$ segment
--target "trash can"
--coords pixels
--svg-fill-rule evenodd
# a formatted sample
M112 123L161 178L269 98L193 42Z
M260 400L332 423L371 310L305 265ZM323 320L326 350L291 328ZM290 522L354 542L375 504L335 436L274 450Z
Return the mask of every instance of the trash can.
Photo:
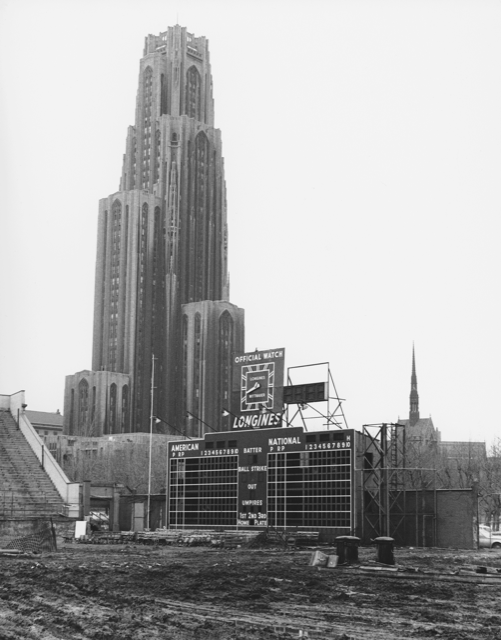
M394 546L394 539L390 537L386 537L379 537L373 540L376 545L376 561L380 563L390 565L394 565L395 561L393 552Z
M360 541L359 537L345 535L347 536L339 536L335 538L338 558L338 564L353 564L358 563L358 548Z

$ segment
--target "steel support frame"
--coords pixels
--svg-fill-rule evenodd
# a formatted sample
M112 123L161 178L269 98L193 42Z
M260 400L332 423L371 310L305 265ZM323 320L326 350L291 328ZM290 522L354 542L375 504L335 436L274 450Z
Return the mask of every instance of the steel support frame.
M363 497L362 536L364 540L382 536L388 536L400 541L406 541L407 535L406 528L409 524L408 491L414 491L415 538L416 544L420 538L424 544L426 537L425 525L426 518L433 517L432 544L436 539L436 486L434 469L414 468L407 468L405 456L405 426L397 423L383 423L375 425L364 425L364 467L362 471L362 491ZM426 508L425 491L433 490L433 508L431 512ZM419 526L421 522L423 529L420 536ZM420 490L421 498L417 499Z
M315 380L315 382L325 382L327 386L327 400L323 402L315 403L317 405L321 405L319 410L315 405L308 403L293 405L287 405L286 412L286 420L287 426L303 426L304 430L308 431L309 424L316 420L322 420L322 427L328 430L332 428L343 429L349 429L344 413L342 405L343 399L339 397L331 371L329 362L321 362L304 365L289 367L287 371L287 384L290 385L298 384L294 377L299 375L299 369L302 372L308 368L316 367L320 367L324 368L323 374L324 376L323 380ZM290 408L294 405L294 409Z

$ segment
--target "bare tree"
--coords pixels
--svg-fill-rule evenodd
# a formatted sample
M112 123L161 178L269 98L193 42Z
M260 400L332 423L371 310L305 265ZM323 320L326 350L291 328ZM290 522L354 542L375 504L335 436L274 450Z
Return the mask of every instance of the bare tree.
M438 484L440 488L451 489L465 489L470 488L475 485L481 488L485 482L485 477L487 458L484 443L470 442L443 442L439 444L438 453L436 460L436 465Z
M149 476L149 443L121 442L105 448L101 451L77 449L74 455L67 457L63 462L63 469L70 479L76 482L90 480L93 484L106 483L121 483L134 493L147 493ZM152 447L151 466L151 493L160 493L165 491L166 481L167 449L167 443L157 443Z
M490 446L487 457L484 474L484 479L479 490L479 515L484 519L485 523L491 525L494 530L500 530L501 508L501 438L497 438Z

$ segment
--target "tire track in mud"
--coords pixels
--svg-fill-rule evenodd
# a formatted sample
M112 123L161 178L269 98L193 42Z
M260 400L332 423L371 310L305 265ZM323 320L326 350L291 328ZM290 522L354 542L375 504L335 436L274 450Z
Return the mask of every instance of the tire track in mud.
M140 632L147 629L148 638L175 638L179 640L190 638L308 638L312 640L367 640L406 640L410 637L421 638L439 633L442 637L457 638L457 627L452 625L412 622L393 613L354 605L343 612L326 606L292 605L272 605L270 611L255 613L224 605L182 602L170 599L137 597L133 607L128 606L126 611L114 609L93 598L71 597L55 599L37 596L13 602L13 610L2 621L11 620L11 638L38 638L42 640L62 639L81 640L92 638L140 637ZM474 637L475 631L474 626L461 629L469 637Z
M19 640L271 640L307 638L313 640L418 640L434 637L450 640L494 640L501 626L499 607L500 586L438 582L430 575L415 581L413 572L398 580L380 580L378 576L365 574L354 567L332 571L308 566L309 552L290 554L240 550L233 553L175 549L149 553L130 550L74 548L62 553L45 556L42 561L32 559L0 561L0 639ZM401 556L407 553L413 566L428 570L470 567L476 556L463 551L454 564L448 554L408 553L401 549ZM482 557L483 564L501 566L501 557L489 554Z
M238 609L197 603L196 605L177 601L155 598L155 603L160 605L168 616L174 614L227 624L233 624L237 629L254 628L259 627L273 633L273 638L288 634L294 638L331 639L342 638L349 640L408 640L410 632L415 638L432 636L437 630L437 624L433 623L409 622L408 617L400 618L393 612L387 615L375 609L371 610L364 607L362 617L354 611L343 613L323 608L300 605L279 606L281 611L255 614L244 612ZM440 623L440 634L447 630L452 638L457 631L456 625ZM475 633L475 626L463 629L464 632ZM269 607L275 608L276 604Z

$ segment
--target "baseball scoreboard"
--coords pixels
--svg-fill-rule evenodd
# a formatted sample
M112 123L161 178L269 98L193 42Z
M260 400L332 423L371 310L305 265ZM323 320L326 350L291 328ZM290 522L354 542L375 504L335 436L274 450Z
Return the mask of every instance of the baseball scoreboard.
M354 466L355 430L341 430L305 432L302 427L278 428L258 428L251 430L206 433L204 438L169 442L168 485L168 518L170 527L200 528L216 526L235 527L334 527L349 533L353 526ZM248 375L240 397L252 403L257 384L266 391L268 384L268 374L258 380L256 375Z

